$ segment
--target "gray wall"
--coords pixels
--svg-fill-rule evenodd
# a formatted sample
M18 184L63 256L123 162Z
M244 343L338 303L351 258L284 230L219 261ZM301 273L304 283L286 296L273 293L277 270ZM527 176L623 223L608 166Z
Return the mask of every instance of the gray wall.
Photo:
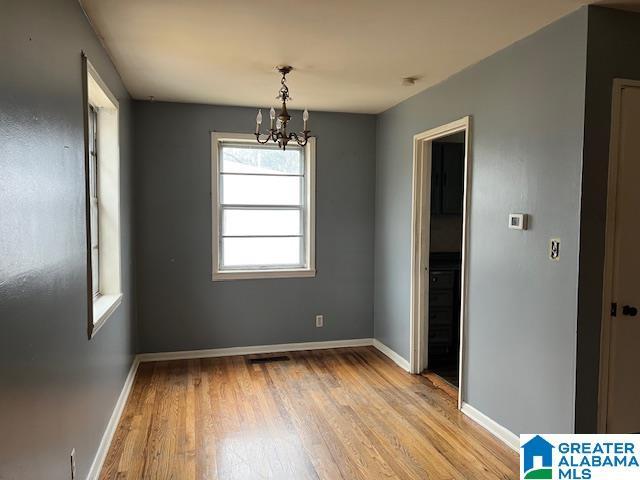
M310 126L317 137L317 277L301 279L270 279L211 282L210 131L249 132L254 128L255 109L165 103L134 102L136 174L137 244L136 252L141 351L146 352L196 349L371 337L373 320L373 243L375 156L375 116L311 112ZM315 328L315 314L325 314L325 327Z
M578 432L594 432L597 424L597 408L603 268L609 145L610 136L612 84L614 78L640 79L640 62L637 57L640 50L640 14L590 6L589 10L585 120L583 186L581 225L579 302L578 315L578 342L576 416L576 428Z
M97 41L76 0L1 1L0 28L0 220L0 444L0 479L70 479L69 454L75 446L79 478L85 478L132 361L134 308L132 284L130 112L129 97L109 59ZM93 340L87 340L87 305L83 120L81 50L85 52L121 103L122 238L124 298L122 304Z
M413 135L467 115L472 115L472 171L471 190L468 322L466 326L464 400L515 433L534 431L566 432L573 431L580 186L582 161L587 25L587 12L584 8L380 115L377 123L375 285L375 337L407 359L409 354L411 176ZM528 212L531 216L530 230L522 232L507 229L508 212ZM561 262L555 263L546 257L550 237L562 238Z

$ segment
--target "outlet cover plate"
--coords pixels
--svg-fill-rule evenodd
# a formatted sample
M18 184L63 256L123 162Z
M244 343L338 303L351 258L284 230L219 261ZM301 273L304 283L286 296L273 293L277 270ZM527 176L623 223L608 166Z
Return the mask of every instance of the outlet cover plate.
M560 247L561 243L560 239L556 238L551 238L549 244L549 256L550 260L555 261L557 261L556 262L560 260Z

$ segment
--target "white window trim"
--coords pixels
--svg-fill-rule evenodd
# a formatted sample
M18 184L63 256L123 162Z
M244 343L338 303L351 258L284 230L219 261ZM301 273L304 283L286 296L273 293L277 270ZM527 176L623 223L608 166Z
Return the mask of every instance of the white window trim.
M122 299L122 294L117 294L113 295L107 294L100 294L93 300L93 327L91 335L91 339L105 323L121 303Z
M244 134L211 132L211 150L212 154L211 167L211 194L212 216L212 281L276 278L295 278L316 277L315 257L315 138L310 138L305 148L305 189L307 212L306 219L305 255L305 268L286 268L278 269L220 270L219 246L220 228L220 204L218 196L218 185L220 170L220 146L221 142L248 143L256 144L255 134Z
M83 56L85 67L85 108L91 105L98 109L98 126L99 130L98 149L98 193L99 208L100 254L99 259L100 293L94 297L92 289L89 286L89 296L90 302L88 332L89 338L93 338L121 303L122 299L121 282L120 183L119 126L119 104L117 98L113 95L90 62ZM88 278L91 283L91 247L90 228L90 212L87 217L87 230L89 254ZM84 157L88 162L88 150Z

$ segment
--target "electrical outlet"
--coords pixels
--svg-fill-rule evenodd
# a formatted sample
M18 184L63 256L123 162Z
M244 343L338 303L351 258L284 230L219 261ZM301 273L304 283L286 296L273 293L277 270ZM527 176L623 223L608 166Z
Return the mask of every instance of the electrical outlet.
M71 452L70 459L71 476L71 480L75 480L76 478L76 472L75 453L75 448L73 448Z
M316 315L315 320L316 318L316 327L318 328L323 327L324 322L323 315Z

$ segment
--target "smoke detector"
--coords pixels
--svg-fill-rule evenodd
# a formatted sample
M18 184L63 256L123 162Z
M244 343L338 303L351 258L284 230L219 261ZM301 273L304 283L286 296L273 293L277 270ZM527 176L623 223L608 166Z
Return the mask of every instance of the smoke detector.
M402 85L405 86L412 86L421 78L417 76L408 76L410 77L406 77L402 78Z

